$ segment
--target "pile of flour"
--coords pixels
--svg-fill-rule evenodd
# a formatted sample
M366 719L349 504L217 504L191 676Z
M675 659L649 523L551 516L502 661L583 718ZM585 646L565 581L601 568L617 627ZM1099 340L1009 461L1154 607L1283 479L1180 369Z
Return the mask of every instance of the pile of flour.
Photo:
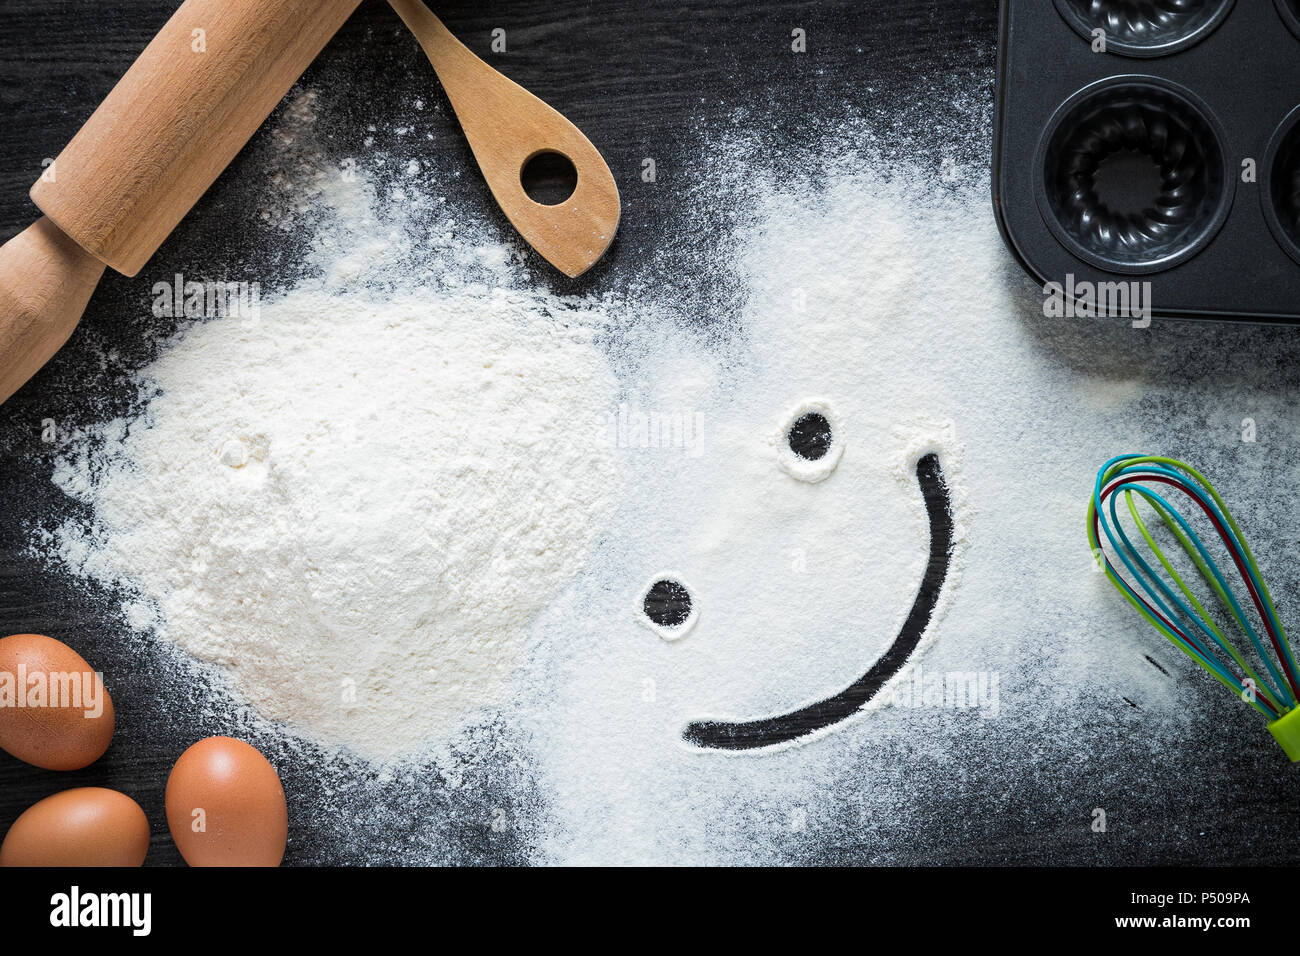
M184 331L143 374L140 386L155 391L143 420L111 422L99 438L59 461L52 478L64 491L94 507L91 523L65 522L52 535L57 554L79 574L138 594L127 607L135 626L157 630L191 654L228 667L236 685L260 712L375 759L409 751L506 695L528 623L581 566L616 478L608 447L597 441L598 411L609 403L611 376L588 331L555 321L529 300L503 292L485 299L349 299L302 287L267 305L252 329L235 320L200 323Z
M617 489L613 451L598 437L617 385L594 338L605 317L535 292L475 287L439 292L400 268L413 243L383 218L384 194L370 178L324 164L313 143L315 97L308 91L291 103L278 129L263 218L285 229L312 229L316 246L300 280L282 290L266 290L259 315L191 322L165 343L157 360L138 374L142 412L85 431L56 461L52 480L91 512L43 532L35 546L85 578L113 588L133 629L167 638L189 654L221 666L256 711L316 740L380 761L416 752L508 698L532 618L564 589L582 565ZM503 249L464 232L446 250L454 271L492 274L507 259Z

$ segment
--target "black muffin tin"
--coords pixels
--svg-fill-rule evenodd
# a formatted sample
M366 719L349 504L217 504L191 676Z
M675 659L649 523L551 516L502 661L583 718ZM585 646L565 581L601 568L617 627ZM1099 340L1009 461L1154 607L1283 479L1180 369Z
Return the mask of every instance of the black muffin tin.
M1156 315L1300 323L1300 0L1002 0L997 104L992 179L994 204L1002 236L1025 268L1042 283L1150 282L1150 302ZM1104 30L1107 52L1093 52L1096 29ZM1252 160L1256 181L1243 181Z

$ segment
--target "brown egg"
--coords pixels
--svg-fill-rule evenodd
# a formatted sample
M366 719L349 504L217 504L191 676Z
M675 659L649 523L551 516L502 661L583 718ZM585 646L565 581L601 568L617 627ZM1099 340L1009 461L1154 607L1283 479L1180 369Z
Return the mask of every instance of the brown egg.
M72 770L85 767L100 757L110 745L115 721L113 704L101 680L84 659L64 643L44 635L20 634L0 639L0 749L30 764L50 770Z
M186 862L192 866L279 866L287 844L287 809L283 789L276 771L259 751L242 741L226 737L212 737L197 742L181 755L168 778L165 801L168 825L175 842Z
M150 831L145 813L133 799L117 791L94 786L67 790L45 798L24 811L11 826L0 848L0 867L84 867L105 866L134 867L142 865L148 850Z

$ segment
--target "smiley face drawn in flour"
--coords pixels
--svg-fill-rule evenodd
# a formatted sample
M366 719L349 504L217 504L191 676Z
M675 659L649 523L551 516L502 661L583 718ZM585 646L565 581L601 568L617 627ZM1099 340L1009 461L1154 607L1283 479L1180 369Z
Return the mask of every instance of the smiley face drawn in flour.
M748 720L693 720L682 733L685 742L703 750L752 751L790 743L841 723L866 706L912 657L930 625L950 569L954 542L954 523L951 500L938 455L932 452L919 457L915 471L928 520L930 553L911 609L894 639L861 676L839 692L785 713ZM788 416L780 434L779 460L786 473L805 482L821 482L833 472L844 449L841 424L831 407L823 402L804 402ZM697 598L675 574L659 574L641 594L645 622L668 640L680 639L699 616Z

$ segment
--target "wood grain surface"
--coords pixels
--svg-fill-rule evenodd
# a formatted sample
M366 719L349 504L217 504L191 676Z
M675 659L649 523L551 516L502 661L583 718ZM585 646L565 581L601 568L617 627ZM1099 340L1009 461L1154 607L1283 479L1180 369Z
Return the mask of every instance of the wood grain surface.
M728 226L728 210L713 210L702 221L689 189L702 161L692 147L710 127L746 122L765 148L796 153L826 134L825 118L848 110L871 117L882 104L909 103L911 124L924 125L928 111L951 110L955 88L992 102L997 9L993 0L822 0L818 2L586 0L448 1L432 7L471 49L572 119L604 154L623 193L623 227L610 255L579 281L534 264L536 282L559 291L587 291L663 277L703 325L733 306L737 291L709 267L708 242ZM222 730L205 705L164 680L173 661L155 648L138 646L105 594L79 587L29 553L32 530L78 510L48 481L56 446L41 442L44 422L72 428L86 421L89 396L100 419L131 406L130 372L150 359L168 328L143 309L151 282L176 270L216 276L246 274L251 265L284 265L303 253L292 236L268 229L246 214L270 143L263 130L199 203L136 280L108 274L65 350L0 410L0 633L35 631L64 637L104 672L120 713L118 736L103 761L72 775L35 770L0 753L0 831L35 800L70 785L101 785L122 789L140 801L154 826L149 864L180 862L163 823L162 793L171 764L190 741ZM993 756L974 746L961 750L948 787L909 796L921 810L905 830L840 820L822 842L788 849L788 862L1033 863L1213 863L1286 861L1300 848L1300 823L1285 772L1268 781L1221 751L1178 776L1152 776L1139 756L1081 763L1064 754L1042 755L1033 772L1008 780ZM0 0L0 241L20 231L37 217L26 192L178 5L174 0ZM402 864L435 843L449 862L506 863L526 860L533 848L528 826L492 833L492 809L502 805L526 819L536 802L528 784L485 776L464 781L453 796L430 767L427 794L391 784L393 803L413 804L409 829L393 833L359 802L322 821L293 810L315 805L323 786L313 768L337 759L301 748L269 755L284 771L292 823L287 863L346 863L337 833L368 844L375 858ZM385 2L365 0L302 81L329 94L330 137L344 156L370 137L380 150L404 124L403 105L419 94L444 105L423 148L474 166L422 53ZM509 230L475 175L446 182L447 202ZM1086 825L1093 806L1106 806L1117 831L1100 839ZM949 147L986 154L991 134L975 116L970 139ZM791 28L808 30L809 54L790 56ZM645 157L657 160L658 182L639 180ZM491 52L491 30L507 30L507 52ZM1102 718L1082 715L1080 734L1101 733Z

